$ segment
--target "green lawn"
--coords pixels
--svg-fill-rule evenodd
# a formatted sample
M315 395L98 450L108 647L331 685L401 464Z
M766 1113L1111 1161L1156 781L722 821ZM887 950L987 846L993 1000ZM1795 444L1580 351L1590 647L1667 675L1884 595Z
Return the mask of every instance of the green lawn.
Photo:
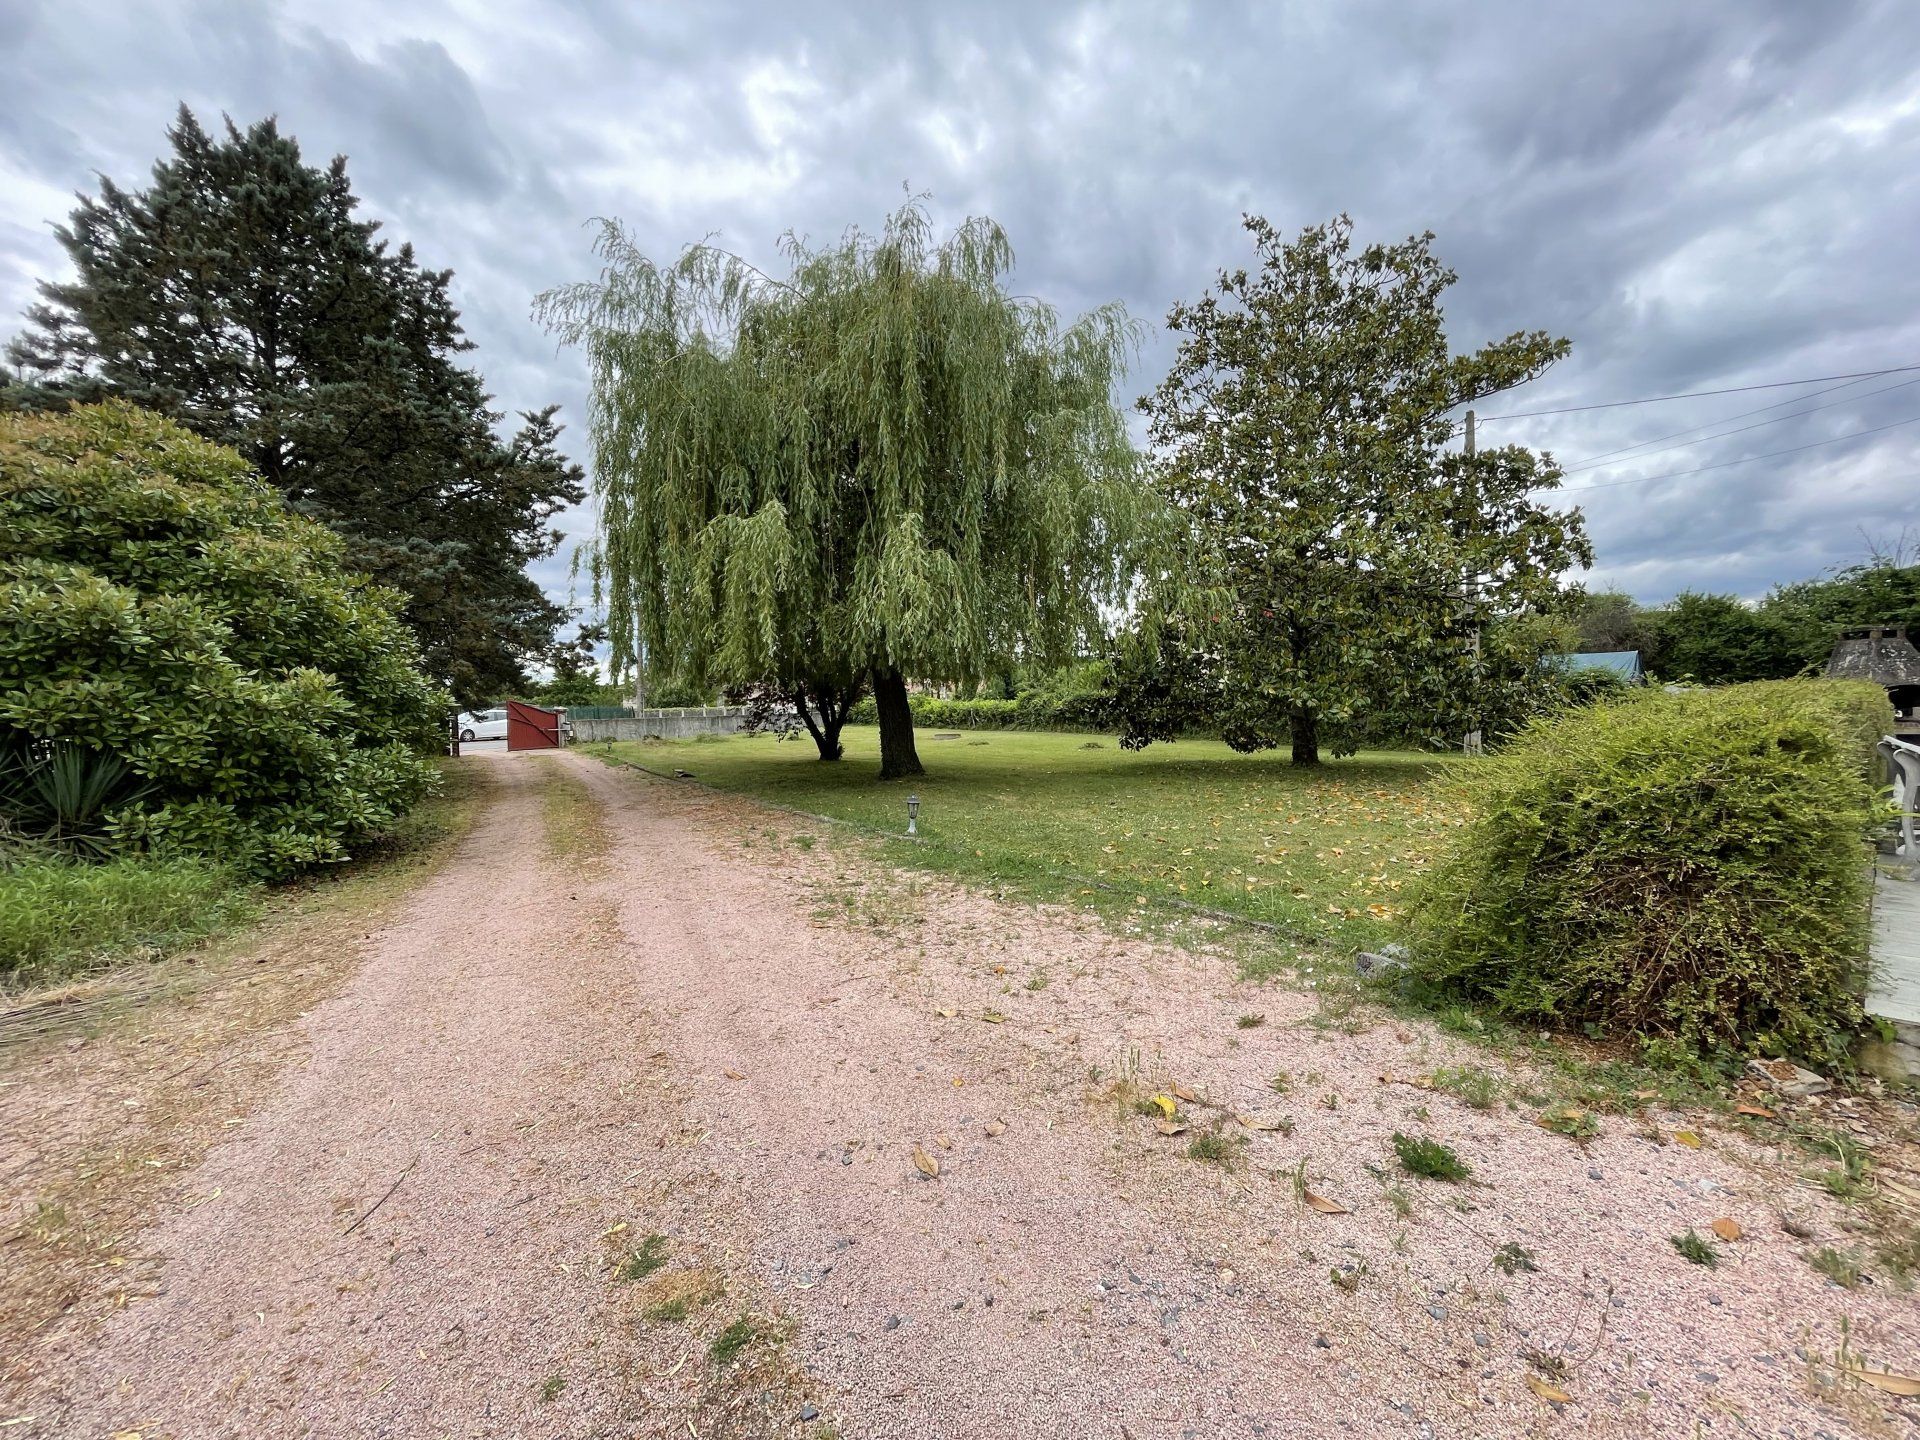
M912 784L877 782L878 739L872 727L848 727L845 761L822 765L811 742L764 737L684 742L625 742L591 749L656 770L684 769L703 782L786 806L893 831L904 830L908 791L919 794L921 847L897 847L900 859L966 875L1010 880L1042 893L1074 895L1077 887L1051 871L1106 881L1147 901L1173 897L1351 943L1389 934L1402 888L1457 818L1436 785L1436 757L1410 753L1370 753L1297 772L1281 752L1239 756L1218 742L1183 741L1126 753L1112 738L1049 733L972 732L944 740L923 729L917 739L928 774Z

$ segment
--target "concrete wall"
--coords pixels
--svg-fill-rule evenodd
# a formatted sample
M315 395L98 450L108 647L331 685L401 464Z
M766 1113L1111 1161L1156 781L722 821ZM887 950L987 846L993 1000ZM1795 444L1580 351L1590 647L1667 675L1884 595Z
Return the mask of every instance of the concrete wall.
M571 721L575 743L609 740L666 739L687 739L702 735L729 735L740 732L746 709L743 705L637 710L631 718L581 719Z

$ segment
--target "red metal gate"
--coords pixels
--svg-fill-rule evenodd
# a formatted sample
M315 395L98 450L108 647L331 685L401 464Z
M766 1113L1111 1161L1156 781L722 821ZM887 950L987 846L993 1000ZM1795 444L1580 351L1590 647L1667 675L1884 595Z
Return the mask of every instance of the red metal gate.
M511 700L507 706L507 749L513 751L558 748L561 743L561 718L559 712Z

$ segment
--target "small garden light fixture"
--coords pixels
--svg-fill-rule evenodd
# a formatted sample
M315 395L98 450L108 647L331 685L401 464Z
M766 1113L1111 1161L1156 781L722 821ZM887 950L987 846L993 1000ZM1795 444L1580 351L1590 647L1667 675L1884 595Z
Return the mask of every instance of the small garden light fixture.
M908 823L906 834L910 836L917 835L917 816L920 806L920 797L916 794L909 794L906 801L908 816Z

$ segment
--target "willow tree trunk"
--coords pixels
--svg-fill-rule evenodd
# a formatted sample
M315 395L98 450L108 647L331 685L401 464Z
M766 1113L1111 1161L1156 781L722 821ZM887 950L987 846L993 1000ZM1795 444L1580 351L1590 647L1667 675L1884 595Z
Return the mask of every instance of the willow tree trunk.
M925 773L915 748L912 715L904 678L896 669L877 669L874 673L873 684L880 734L881 756L880 778L884 780L918 776Z
M1314 766L1320 763L1317 729L1317 714L1309 709L1295 709L1290 716L1291 748L1291 761L1296 766Z

